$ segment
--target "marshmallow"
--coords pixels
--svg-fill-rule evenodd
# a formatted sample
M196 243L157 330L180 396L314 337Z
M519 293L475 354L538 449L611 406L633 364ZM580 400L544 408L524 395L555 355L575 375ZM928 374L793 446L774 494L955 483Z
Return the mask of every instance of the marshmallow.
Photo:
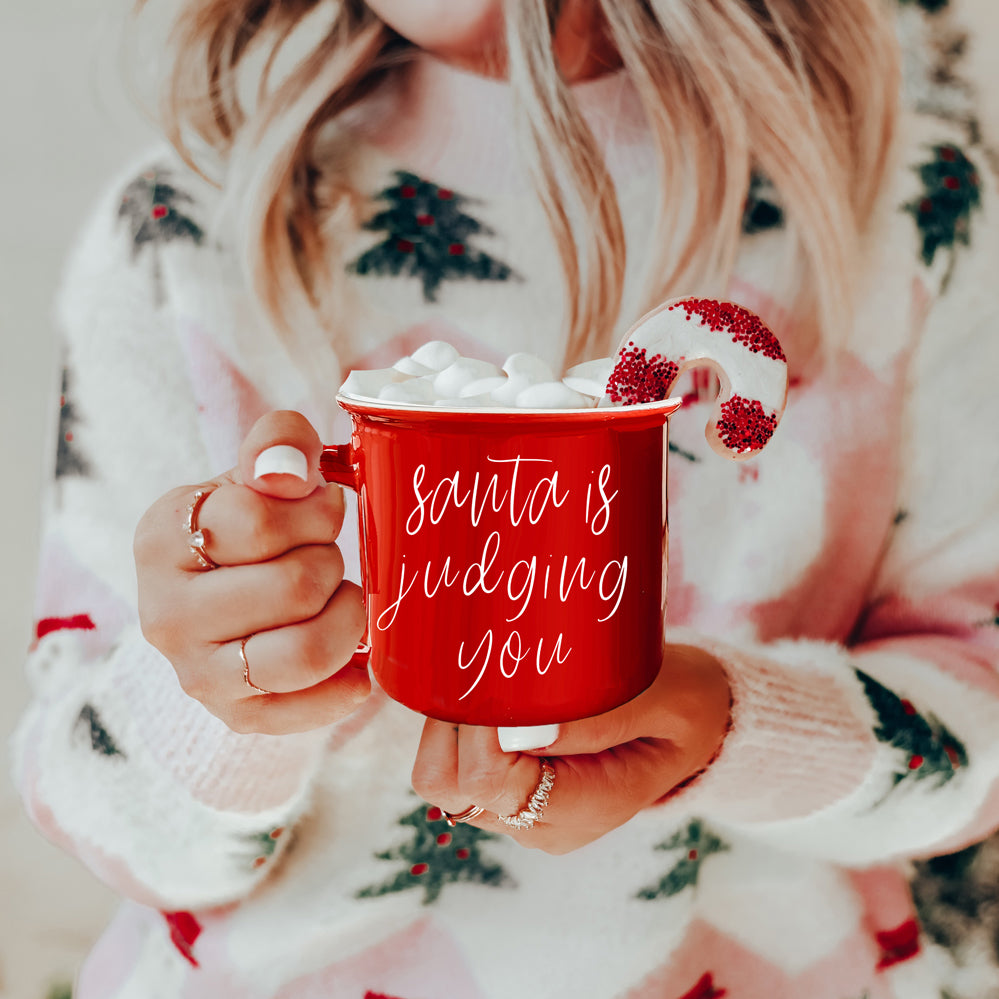
M424 376L432 373L434 369L428 367L415 360L410 356L406 356L397 361L391 369L405 376Z
M356 398L378 398L382 390L388 385L402 380L403 376L392 369L381 369L369 370L355 369L350 372L339 390L344 394Z
M602 358L578 364L568 370L563 381L566 385L581 394L598 398L603 395L615 363L613 358Z
M420 346L409 358L433 371L442 371L459 359L460 355L455 347L443 341L430 341Z
M497 377L500 373L496 366L488 362L474 359L460 357L451 364L442 370L434 377L433 385L436 395L441 398L452 398L459 397L463 388L470 383L486 378Z
M509 356L503 365L503 369L511 379L520 379L531 384L555 381L555 376L550 366L538 356L520 351Z
M378 398L383 401L414 404L421 404L434 403L437 399L432 383L427 378L414 378L407 381L386 384L379 393Z
M491 398L493 392L501 388L507 384L508 380L505 376L496 376L477 379L466 384L460 391L459 395L462 399L479 396L487 396Z
M517 408L540 409L580 409L593 407L596 401L575 391L560 381L547 381L527 386L516 397L515 404Z

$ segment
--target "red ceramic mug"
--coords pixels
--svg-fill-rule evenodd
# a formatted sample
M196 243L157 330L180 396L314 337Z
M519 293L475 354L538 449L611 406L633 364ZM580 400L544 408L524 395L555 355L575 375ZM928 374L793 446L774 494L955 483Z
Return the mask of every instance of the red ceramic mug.
M391 697L423 715L450 722L500 727L545 725L600 714L629 700L651 685L662 663L667 537L665 473L666 424L679 399L625 407L566 411L424 408L337 398L354 425L350 444L324 448L321 467L325 478L357 490L369 660L376 680Z

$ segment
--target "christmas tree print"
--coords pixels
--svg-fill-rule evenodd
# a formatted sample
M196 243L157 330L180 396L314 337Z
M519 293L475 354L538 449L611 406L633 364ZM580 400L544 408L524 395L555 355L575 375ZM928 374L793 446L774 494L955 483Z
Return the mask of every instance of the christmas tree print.
M109 757L118 756L126 759L125 754L119 749L112 737L105 727L97 710L91 704L85 704L78 715L74 726L74 730L82 733L89 743L93 751Z
M156 251L161 245L177 240L186 240L198 246L204 238L204 231L184 210L194 200L172 185L169 172L161 169L152 169L143 173L126 187L119 206L118 217L128 222L132 244L132 260L136 260L147 245L153 247L154 286L157 304L163 300L159 256Z
M953 271L958 245L970 245L970 223L972 212L980 208L980 177L974 165L953 143L932 146L933 158L915 168L923 185L923 193L903 206L915 220L921 236L921 259L926 266L932 265L938 250L950 250L950 262L943 282L945 287Z
M729 846L707 828L700 819L693 819L684 830L679 830L668 840L658 845L656 850L680 851L681 855L674 865L660 880L657 884L640 890L637 897L644 900L653 900L664 897L669 898L689 887L696 887L703 863L710 855L730 850Z
M874 732L878 740L900 751L899 762L892 776L893 788L901 783L931 779L940 787L952 779L960 768L968 764L967 752L960 740L931 714L921 715L910 701L903 699L860 670L854 670L863 687L865 694L878 719Z
M771 183L759 173L754 172L751 177L750 184L743 213L742 230L745 235L752 235L764 231L783 227L784 223L783 211L777 202L776 191Z
M270 828L259 832L244 834L236 838L236 842L232 854L238 866L243 867L259 868L268 862L275 853L279 841L285 833L285 828L280 826L275 828Z
M59 421L55 475L57 479L69 476L89 476L90 466L75 440L75 430L79 417L70 396L71 375L69 369L64 366L62 374Z
M350 266L350 270L360 275L404 275L421 280L424 300L434 303L442 281L453 279L472 279L482 281L505 281L513 276L512 268L470 245L469 239L477 235L492 235L491 230L464 211L470 200L408 172L396 171L396 183L380 191L377 198L388 205L366 222L363 228L369 231L386 233L385 239L359 256Z
M512 880L502 867L483 858L480 849L481 843L499 838L465 823L448 828L441 808L420 804L417 808L402 817L397 824L413 829L408 843L374 854L380 860L402 862L403 868L383 883L361 889L357 894L357 898L371 898L416 888L423 890L423 904L430 905L436 901L445 885L458 882L472 882L495 887L512 887Z

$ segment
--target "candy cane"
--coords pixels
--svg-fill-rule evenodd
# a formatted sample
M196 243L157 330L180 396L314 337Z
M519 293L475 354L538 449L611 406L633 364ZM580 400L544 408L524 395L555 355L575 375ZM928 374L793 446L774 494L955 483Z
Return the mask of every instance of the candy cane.
M717 453L737 461L757 454L769 441L785 408L787 388L787 362L778 339L756 314L736 304L708 299L685 298L667 301L643 317L624 335L614 368L607 382L604 403L627 405L665 399L679 376L687 369L707 363L719 374L721 389L706 428L706 439Z

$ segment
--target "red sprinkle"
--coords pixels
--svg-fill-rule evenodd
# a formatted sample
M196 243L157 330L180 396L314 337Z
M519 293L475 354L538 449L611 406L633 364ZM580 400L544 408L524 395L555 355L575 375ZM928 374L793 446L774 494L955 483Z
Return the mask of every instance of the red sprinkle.
M436 841L439 846L446 846L450 844L452 839L452 834L444 832L438 835Z
M414 248L413 242L405 239L399 239L396 244L396 247L399 252L412 252Z
M436 806L431 806L427 811L426 816L427 820L432 822L441 820L443 816L442 810Z
M909 770L917 770L924 764L924 757L918 754L914 754L910 759L908 764Z
M400 194L402 198L410 199L416 196L416 188L411 185L405 185L400 188Z
M468 859L470 852L468 848L460 848L455 851L455 855L458 859L463 860Z
M737 453L743 453L758 450L765 446L775 431L777 423L776 415L772 413L768 414L758 400L748 400L734 394L730 400L721 406L721 418L717 423L719 436L726 447Z
M151 215L154 220L159 220L163 218L168 214L168 210L167 206L161 204L157 204L152 207Z
M771 359L786 361L786 357L778 340L758 315L736 304L709 299L693 299L680 300L668 309L682 308L689 318L694 314L713 331L731 334L733 342L744 344L752 353L760 353Z
M419 876L425 873L429 869L429 865L426 863L416 863L410 869L410 874L414 876Z
M657 354L648 359L645 348L637 348L632 341L619 354L617 362L608 380L607 393L612 402L630 405L666 399L679 371L679 365Z

